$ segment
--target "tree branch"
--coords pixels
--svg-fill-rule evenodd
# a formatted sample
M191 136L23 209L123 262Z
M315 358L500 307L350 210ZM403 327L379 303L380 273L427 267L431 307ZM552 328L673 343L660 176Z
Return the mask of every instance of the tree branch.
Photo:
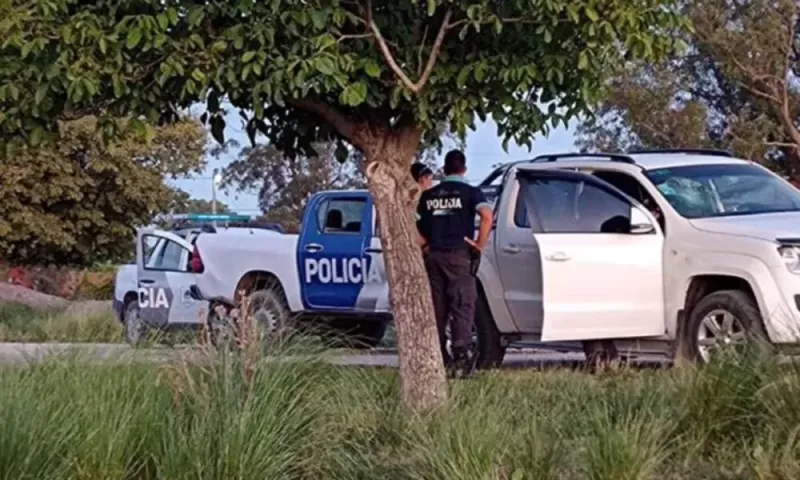
M343 34L339 35L337 39L337 43L341 43L343 41L351 39L366 39L373 38L374 35L371 33L366 33L362 34Z
M397 62L390 50L388 45L373 18L371 0L368 0L366 10L367 22L373 34L376 43L384 59L390 68L400 80L404 86L414 93L419 93L427 82L433 70L446 34L452 13L449 9L446 12L433 45L425 67L417 82L412 81L411 79Z
M793 118L790 106L790 99L792 94L789 88L789 83L786 78L791 70L793 49L795 39L796 25L793 17L788 23L787 41L786 50L784 58L784 77L782 83L782 89L781 93L782 99L780 110L781 120L787 133L794 143L794 149L800 151L800 132L797 127Z
M363 140L359 134L361 127L360 123L353 120L336 108L326 102L309 98L289 100L289 103L297 108L313 114L328 123L343 137L350 143L357 148L363 151Z

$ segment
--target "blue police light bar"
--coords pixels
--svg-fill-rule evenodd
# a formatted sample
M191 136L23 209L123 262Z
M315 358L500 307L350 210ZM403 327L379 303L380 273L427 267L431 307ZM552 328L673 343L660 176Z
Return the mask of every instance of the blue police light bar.
M198 222L209 221L247 222L253 218L249 215L227 214L187 214L183 215L175 215L171 218L174 220L186 220Z

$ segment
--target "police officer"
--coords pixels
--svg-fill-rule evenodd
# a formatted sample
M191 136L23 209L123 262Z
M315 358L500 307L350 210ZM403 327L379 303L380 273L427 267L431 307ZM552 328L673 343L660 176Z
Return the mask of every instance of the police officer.
M415 182L424 190L430 189L433 185L433 171L429 167L424 164L420 162L415 162L411 167L410 173Z
M439 184L423 192L418 206L420 242L426 255L425 261L432 292L435 312L440 338L444 338L444 334L449 318L450 322L452 361L448 366L451 375L457 377L468 376L474 369L476 360L471 351L475 307L477 296L473 265L475 257L486 246L492 223L492 210L481 190L468 184L464 177L466 170L466 160L462 151L452 150L445 155L444 172L446 176ZM476 239L474 224L476 213L480 216L480 228Z

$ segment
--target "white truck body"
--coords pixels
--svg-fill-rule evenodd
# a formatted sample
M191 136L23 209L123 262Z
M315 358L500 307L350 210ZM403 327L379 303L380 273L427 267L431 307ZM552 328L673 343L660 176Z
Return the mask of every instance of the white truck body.
M125 322L126 311L135 313L149 328L163 330L195 328L206 323L208 303L191 297L191 288L195 285L196 275L190 268L190 261L194 248L193 243L201 236L220 237L235 243L242 238L263 238L282 235L277 232L265 229L236 227L219 229L214 233L203 233L198 229L189 229L178 233L149 228L137 229L136 263L122 266L118 269L115 279L114 309L120 321Z

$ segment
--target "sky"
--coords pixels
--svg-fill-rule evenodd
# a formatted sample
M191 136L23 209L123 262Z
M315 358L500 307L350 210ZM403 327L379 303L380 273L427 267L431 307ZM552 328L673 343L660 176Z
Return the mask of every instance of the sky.
M510 141L508 153L503 151L501 138L497 136L495 123L488 121L478 125L475 131L469 132L466 144L466 151L468 170L467 177L472 182L478 182L491 172L493 164L525 159L541 154L575 151L575 129L578 122L573 120L566 128L560 125L558 129L552 129L548 136L537 137L533 143L533 149L529 152L526 147L520 147ZM206 169L202 174L186 179L169 182L185 190L195 198L212 199L212 177L214 168L223 169L236 155L237 151L233 151L219 159L210 159ZM234 211L240 214L255 215L259 212L256 194L224 192L217 192L217 199L225 203ZM240 145L247 145L249 141L237 114L229 114L227 117L226 138L235 138ZM446 147L438 161L441 164Z

